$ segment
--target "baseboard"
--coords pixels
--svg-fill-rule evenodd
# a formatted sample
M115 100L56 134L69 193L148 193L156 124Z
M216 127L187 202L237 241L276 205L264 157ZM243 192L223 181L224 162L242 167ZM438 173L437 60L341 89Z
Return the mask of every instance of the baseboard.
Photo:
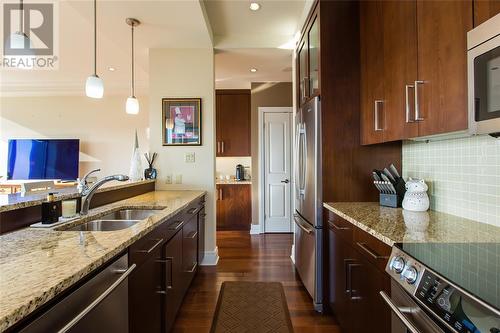
M260 224L251 224L250 234L252 235L255 234L260 234L261 232L261 228Z
M293 263L295 264L295 244L292 244L291 253L290 257Z
M217 248L216 246L214 251L205 251L204 258L200 266L216 266L219 260L218 251L218 246Z

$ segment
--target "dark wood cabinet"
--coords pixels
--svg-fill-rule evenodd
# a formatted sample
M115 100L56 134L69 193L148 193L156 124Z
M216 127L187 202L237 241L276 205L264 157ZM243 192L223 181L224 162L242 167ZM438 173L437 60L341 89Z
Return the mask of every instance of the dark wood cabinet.
M216 154L218 157L229 156L251 156L251 95L250 90L216 90Z
M466 34L472 27L472 2L463 0L457 1L432 1L418 0L414 1L360 1L361 87L361 144L369 144L442 134L467 129L467 119Z
M162 289L162 265L160 261L162 258L161 249L158 238L150 237L150 247L137 250L146 257L143 262L138 264L138 266L129 277L129 328L131 333L150 332L160 332L162 325L162 298L160 292Z
M217 184L217 230L250 230L251 224L251 184Z
M433 1L417 0L418 52L418 76L414 87L416 91L415 95L418 99L418 112L422 120L418 122L418 136L426 136L463 130L467 129L468 123L467 102L467 32L473 28L472 15L472 5L470 1Z
M474 27L475 27L486 21L490 18L500 13L500 0L474 0Z
M197 271L198 259L200 255L199 244L204 244L204 240L198 239L204 236L204 232L200 233L200 229L204 228L204 206L205 200L204 198L192 203L186 208L144 236L129 247L129 264L135 263L137 267L129 277L129 322L130 332L169 332L189 286Z
M182 303L184 292L184 281L182 265L182 232L178 232L164 247L164 277L165 282L163 298L164 306L163 310L164 314L164 332L169 332L171 329L175 320L176 315Z
M198 216L198 263L201 265L204 259L205 239L205 221L206 217L205 208L203 208L199 211Z
M328 273L328 298L331 308L343 331L353 333L358 333L366 332L369 324L369 332L383 333L390 332L390 310L384 306L383 301L379 294L380 291L390 292L390 278L384 271L391 248L364 231L358 228L329 211L325 210L324 214L328 227L328 261L326 265ZM363 314L363 320L360 320L359 314Z
M319 11L317 5L311 15L301 37L297 51L297 79L298 83L297 88L298 89L297 93L299 105L303 104L311 98L320 94L320 58Z

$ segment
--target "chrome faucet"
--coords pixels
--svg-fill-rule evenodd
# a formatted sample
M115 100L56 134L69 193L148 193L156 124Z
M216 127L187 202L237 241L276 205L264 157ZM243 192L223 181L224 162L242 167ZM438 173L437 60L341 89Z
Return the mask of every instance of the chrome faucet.
M87 215L89 208L91 200L97 189L107 182L115 180L118 181L125 181L129 180L129 177L125 175L119 174L105 177L99 180L95 183L89 188L86 182L86 178L89 174L100 170L98 169L92 171L85 176L84 177L84 183L82 183L82 189L80 193L83 197L82 205L80 215Z
M97 168L99 169L94 169L90 171L86 174L80 179L78 179L78 183L77 188L79 193L83 195L84 195L85 191L86 193L89 189L88 182L87 180L90 175L96 172L98 172L102 169Z

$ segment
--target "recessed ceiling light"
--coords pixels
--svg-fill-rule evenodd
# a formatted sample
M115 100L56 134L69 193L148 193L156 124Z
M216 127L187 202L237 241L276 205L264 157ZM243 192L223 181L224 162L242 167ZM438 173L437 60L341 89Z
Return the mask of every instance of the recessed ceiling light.
M251 67L250 72L254 73L258 71L257 68L252 68Z
M250 5L250 10L255 11L259 10L260 8L260 4L255 2L251 2Z
M112 72L113 72L117 69L113 67L112 67L108 67L108 70Z

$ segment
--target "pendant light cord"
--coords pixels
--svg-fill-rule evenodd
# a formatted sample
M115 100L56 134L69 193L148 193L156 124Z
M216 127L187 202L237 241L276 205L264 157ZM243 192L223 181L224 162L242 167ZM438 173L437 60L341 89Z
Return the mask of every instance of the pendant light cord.
M132 45L131 51L132 67L131 65L132 73L132 81L131 83L132 97L135 97L134 76L134 25L136 24L132 23L131 28L131 41L132 39L131 47Z
M97 0L94 0L94 75L97 76L97 22L96 24L97 20L96 16L97 14L96 8L96 4Z
M20 14L19 15L19 32L23 33L24 35L24 5L23 0L20 0L19 7Z

